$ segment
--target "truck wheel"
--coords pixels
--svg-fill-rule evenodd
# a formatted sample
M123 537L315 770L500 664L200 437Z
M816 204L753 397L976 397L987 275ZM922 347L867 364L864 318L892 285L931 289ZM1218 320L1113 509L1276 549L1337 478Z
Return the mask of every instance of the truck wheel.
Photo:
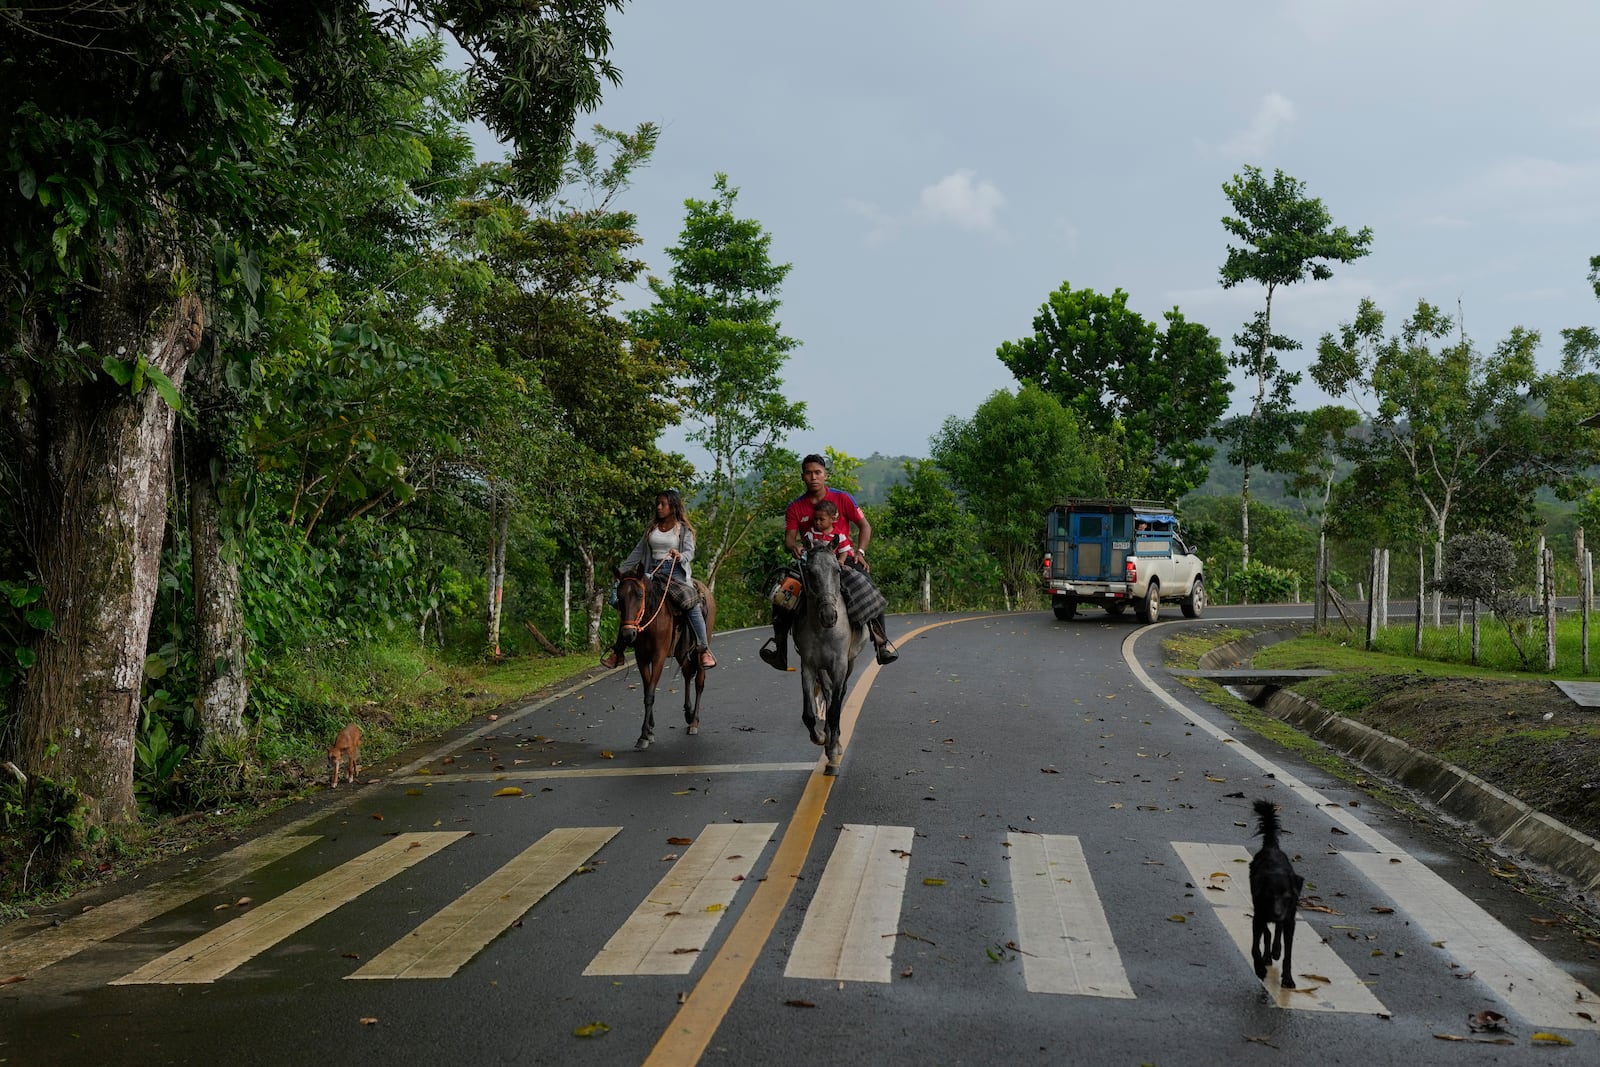
M1139 604L1138 611L1140 621L1146 624L1151 624L1157 622L1160 616L1160 590L1159 583L1152 579L1148 585L1146 595Z
M1070 621L1076 616L1076 601L1064 600L1055 602L1053 606L1054 616L1061 621Z
M1185 617L1192 619L1199 618L1203 614L1205 606L1205 592L1203 578L1197 577L1194 582L1189 596L1180 601L1182 611Z

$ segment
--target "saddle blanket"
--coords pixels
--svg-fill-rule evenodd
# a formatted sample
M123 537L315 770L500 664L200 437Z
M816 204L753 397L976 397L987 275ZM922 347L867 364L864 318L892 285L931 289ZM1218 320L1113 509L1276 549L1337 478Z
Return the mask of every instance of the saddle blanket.
M685 614L702 603L701 584L697 580L693 585L679 581L669 581L663 578L652 579L651 603L657 603L662 593L662 586L666 587L665 591L674 609Z
M883 613L887 604L886 598L865 573L848 566L841 569L841 591L845 600L847 616L852 624L862 626Z

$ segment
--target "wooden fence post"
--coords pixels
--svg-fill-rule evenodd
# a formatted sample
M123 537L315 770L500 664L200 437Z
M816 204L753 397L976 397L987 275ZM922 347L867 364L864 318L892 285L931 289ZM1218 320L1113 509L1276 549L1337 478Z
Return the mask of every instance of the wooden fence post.
M1556 600L1554 586L1553 556L1551 550L1544 546L1544 538L1540 537L1541 549L1542 592L1546 631L1545 636L1546 672L1554 672L1556 664Z
M1378 625L1378 616L1377 607L1380 584L1379 570L1381 549L1374 547L1371 551L1369 566L1369 584L1372 594L1367 598L1366 647L1369 652L1374 646L1376 640Z
M1592 596L1592 557L1588 551L1584 551L1581 561L1579 578L1580 588L1582 674L1588 675L1590 666L1589 651L1589 619ZM1581 526L1579 532L1580 542L1582 531Z
M1423 599L1426 582L1426 566L1422 546L1419 541L1418 550L1418 585L1414 623L1414 655L1421 657L1423 645Z

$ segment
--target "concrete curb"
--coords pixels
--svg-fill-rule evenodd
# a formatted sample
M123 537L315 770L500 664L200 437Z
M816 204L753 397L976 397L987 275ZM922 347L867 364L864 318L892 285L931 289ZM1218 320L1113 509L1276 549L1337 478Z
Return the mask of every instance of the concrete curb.
M1518 859L1543 866L1588 893L1600 888L1600 842L1542 813L1483 780L1401 740L1327 710L1291 691L1276 689L1260 700L1264 686L1244 689L1252 703L1304 733L1339 750L1363 768L1408 788L1448 814L1469 824L1499 849ZM1255 651L1295 636L1295 632L1277 630L1228 643L1202 655L1198 664L1203 670L1238 665L1247 666Z

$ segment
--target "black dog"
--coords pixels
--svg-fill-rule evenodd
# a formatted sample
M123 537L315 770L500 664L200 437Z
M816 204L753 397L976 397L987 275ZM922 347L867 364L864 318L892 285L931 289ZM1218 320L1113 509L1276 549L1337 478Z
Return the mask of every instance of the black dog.
M1257 978L1265 978L1269 962L1281 958L1280 987L1292 989L1296 985L1292 973L1292 948L1297 906L1305 880L1294 871L1289 857L1280 849L1278 839L1280 829L1274 805L1266 800L1256 800L1253 806L1258 818L1258 832L1263 840L1262 846L1249 863L1249 879L1253 907L1252 958Z

